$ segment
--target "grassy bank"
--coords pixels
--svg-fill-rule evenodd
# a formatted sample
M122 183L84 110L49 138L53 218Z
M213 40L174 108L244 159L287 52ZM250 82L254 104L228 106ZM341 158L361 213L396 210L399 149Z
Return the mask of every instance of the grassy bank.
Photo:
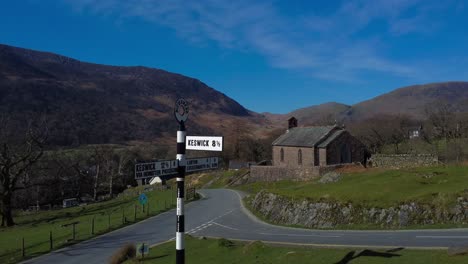
M145 206L144 213L142 206L138 202L138 192L144 190L137 190L127 196L114 199L109 201L71 208L33 213L28 214L24 213L16 216L15 220L17 225L10 228L0 228L0 263L13 263L23 259L22 254L22 250L23 238L25 243L25 258L33 257L47 252L51 250L50 237L52 233L52 248L56 249L74 243L89 239L97 235L111 231L160 213L174 206L174 192L171 190L157 190L145 192L148 198L148 206ZM69 224L77 221L75 239L72 241L72 226L63 227L64 224Z
M187 176L187 181L189 185L198 188L196 189L203 188L225 188L234 180L248 172L248 169L241 169L239 170L220 170L212 171L205 173L191 175Z
M285 263L306 264L312 263L317 264L343 263L364 264L394 263L421 264L455 264L468 263L468 256L448 256L446 251L442 250L411 250L399 248L393 249L339 249L275 246L267 245L260 242L242 243L244 242L235 242L223 239L219 240L215 239L200 240L196 238L186 237L186 262L194 264L199 263L262 263L281 264ZM157 263L159 264L175 262L175 242L169 242L150 249L150 254L143 261L134 259L125 263Z
M282 181L278 182L259 182L237 187L252 194L262 190L295 199L307 199L311 201L335 201L362 205L373 207L386 208L404 203L413 202L429 203L439 206L448 206L461 196L468 197L468 166L439 166L435 167L416 168L396 170L383 170L375 169L359 172L343 173L339 182L322 184L316 180L305 182Z

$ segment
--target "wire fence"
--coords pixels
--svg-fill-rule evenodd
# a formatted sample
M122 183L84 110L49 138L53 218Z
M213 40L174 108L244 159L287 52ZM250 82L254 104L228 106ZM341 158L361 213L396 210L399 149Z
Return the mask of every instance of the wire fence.
M149 217L171 209L175 207L174 190L169 190L167 195L163 199L153 200L150 199L145 205L141 205L137 202L123 205L116 208L98 212L93 212L93 210L85 210L77 217L72 217L69 221L60 220L54 221L54 219L42 220L48 222L45 226L43 222L35 229L34 224L26 230L17 230L23 235L14 236L14 241L0 241L3 243L8 243L8 249L4 248L0 250L0 263L15 263L22 260L35 257L69 245L84 241L91 238L128 225L133 224ZM193 200L197 198L195 188L187 188L186 193L186 200Z

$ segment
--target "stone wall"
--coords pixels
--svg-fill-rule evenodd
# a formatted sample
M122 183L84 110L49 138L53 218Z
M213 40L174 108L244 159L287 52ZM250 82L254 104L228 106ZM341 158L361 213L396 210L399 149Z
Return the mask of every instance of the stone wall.
M373 167L392 168L401 168L416 167L438 165L438 157L434 155L430 154L405 154L393 155L375 154L371 156L372 165Z
M312 202L305 200L293 200L274 194L260 191L250 203L252 208L271 222L276 224L304 226L310 228L332 228L338 226L357 224L370 224L388 228L397 228L412 225L447 224L468 224L468 197L459 197L454 205L450 208L438 208L430 204L424 204L410 203L388 208L366 208L349 204L345 204L333 202Z
M248 183L262 181L274 181L287 180L304 181L319 177L320 175L320 167L296 167L298 168L290 167L266 166L251 166L250 170L250 174L248 179Z
M263 181L264 182L278 181L285 180L302 181L306 181L318 178L322 175L326 173L334 170L338 168L358 166L354 164L340 164L338 165L329 166L297 167L298 168L290 167L266 166L250 166L250 173L248 177L247 183Z

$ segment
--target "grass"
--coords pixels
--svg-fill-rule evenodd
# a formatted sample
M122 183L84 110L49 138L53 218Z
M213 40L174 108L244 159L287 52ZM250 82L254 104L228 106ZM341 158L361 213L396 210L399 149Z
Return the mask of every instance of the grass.
M402 264L457 264L468 263L468 256L448 256L447 252L443 250L411 250L400 248L390 249L342 249L320 248L267 245L257 241L248 243L243 242L231 241L224 239L205 239L201 240L186 235L186 262L194 264L201 263L261 263L282 264L286 263L305 264L313 263L316 264L346 263L361 264L376 264L383 263L390 264L395 263ZM124 263L145 263L149 264L154 263L162 264L175 262L175 241L162 244L150 249L150 254L143 260L132 260Z
M138 189L134 194L104 202L64 209L17 215L15 218L17 225L10 228L0 228L0 263L13 263L23 259L21 250L23 237L24 238L26 250L25 249L26 258L33 257L50 251L50 244L49 240L50 232L52 232L53 242L53 250L71 244L89 239L97 235L105 233L139 221L151 216L155 215L174 206L174 190L153 191L145 192L148 198L149 212L147 207L142 212L142 206L138 202ZM80 223L76 225L76 236L74 241L71 241L72 235L72 227L62 227L63 224L71 223L77 221ZM94 220L94 235L92 232L93 218ZM135 207L136 209L136 220L135 217Z
M325 184L321 184L317 181L301 182L286 181L272 182L260 182L244 185L237 188L252 193L256 193L262 190L294 199L307 199L311 201L334 201L372 207L386 208L409 202L429 203L439 206L448 206L456 201L457 196L468 197L468 166L452 165L450 166L427 167L396 170L381 170L373 169L365 172L345 173L338 182Z
M240 176L245 174L249 170L243 169L239 170L219 170L211 172L192 175L188 176L188 181L190 185L199 188L212 188L210 189L219 188L223 188L227 187L230 182Z

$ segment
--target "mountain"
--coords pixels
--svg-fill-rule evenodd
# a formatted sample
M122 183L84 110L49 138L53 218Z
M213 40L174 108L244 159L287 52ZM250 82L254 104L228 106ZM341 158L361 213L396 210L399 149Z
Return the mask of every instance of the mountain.
M219 134L230 131L234 123L242 121L253 127L267 125L266 121L262 116L248 110L232 99L196 79L158 69L154 69L140 66L134 67L109 66L83 62L56 54L36 51L4 45L0 45L0 113L8 115L13 119L36 118L39 114L46 115L53 145L75 145L99 143L114 143L141 140L151 141L175 136L177 124L173 116L174 102L182 96L190 103L190 112L187 127L192 135L201 134Z
M444 82L442 83L434 83L422 85L416 85L397 89L393 91L363 102L353 105L351 110L348 116L353 120L363 120L376 115L386 114L393 115L404 114L415 118L422 119L426 118L426 110L440 104L449 104L455 112L468 112L468 82Z
M284 115L265 114L270 121L276 124L285 124L286 120L292 116L296 117L299 121L300 125L323 124L333 124L335 121L340 122L347 122L362 121L380 115L405 115L417 119L426 119L427 109L443 104L448 104L454 112L459 112L468 113L468 82L444 82L442 83L434 83L404 87L394 90L390 92L356 104L351 106L334 102L317 105L299 109Z
M14 120L32 119L41 114L46 116L52 144L65 146L101 143L120 143L132 141L157 141L161 144L171 144L177 128L173 115L173 109L176 99L183 97L190 103L190 114L186 125L190 135L224 135L227 140L232 139L239 129L257 137L269 137L272 131L285 128L287 119L292 116L298 117L299 125L326 124L361 121L377 115L407 115L417 118L425 118L426 109L435 105L448 104L457 112L468 112L468 82L454 82L436 83L404 87L363 102L351 106L334 102L299 109L290 113L281 115L266 113L258 114L245 108L237 102L196 79L158 69L138 66L134 67L109 66L83 62L67 57L51 53L30 50L0 44L0 114Z

